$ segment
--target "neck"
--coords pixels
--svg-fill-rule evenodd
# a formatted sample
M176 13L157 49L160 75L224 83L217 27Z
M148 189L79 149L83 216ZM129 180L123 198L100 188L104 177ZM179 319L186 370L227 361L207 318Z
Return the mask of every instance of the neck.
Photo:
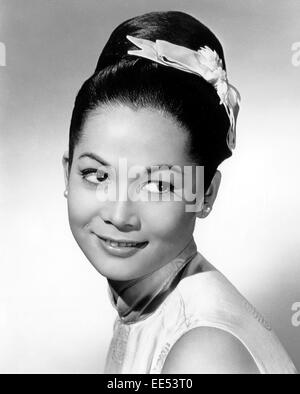
M179 254L165 265L152 272L138 278L130 280L122 281L108 279L109 291L112 304L118 312L120 317L124 319L136 319L144 313L148 313L163 301L163 300L176 285L180 279L180 273L183 269L192 259L197 253L197 248L193 238L193 236Z

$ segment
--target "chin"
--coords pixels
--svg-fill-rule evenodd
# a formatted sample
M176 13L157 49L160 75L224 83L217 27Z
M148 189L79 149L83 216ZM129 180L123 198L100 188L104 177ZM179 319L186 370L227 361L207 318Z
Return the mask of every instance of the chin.
M145 274L144 272L140 272L140 263L138 269L133 267L130 269L126 263L126 259L121 260L117 261L116 258L111 258L103 256L96 258L88 258L91 263L94 267L100 274L108 279L114 280L125 281L135 279Z
M86 257L93 266L100 274L108 279L124 281L138 278L151 272L148 265L153 265L153 261L149 255L149 250L146 250L149 245L144 249L129 257L121 257L113 255L102 249L101 244L99 244L99 239L95 236L88 233L83 233L79 231L73 231L74 238L82 251Z
M77 242L80 248L86 257L92 265L100 274L108 279L117 280L129 280L137 278L145 274L143 269L141 271L141 262L146 260L144 258L133 256L126 258L122 258L114 256L111 256L101 251L94 245L90 243L82 243Z

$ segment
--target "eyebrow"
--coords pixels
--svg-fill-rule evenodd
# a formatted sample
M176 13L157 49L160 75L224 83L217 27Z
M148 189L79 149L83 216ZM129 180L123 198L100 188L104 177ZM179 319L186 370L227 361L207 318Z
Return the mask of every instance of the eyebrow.
M161 167L166 167L168 168L167 169L179 172L178 167L178 165L173 164L167 164L163 163L165 164L154 164L145 168L148 174L152 174L150 173L156 171L161 169ZM85 158L83 157L88 157L99 162L101 164L105 166L112 166L102 158L96 154L91 152L87 152L82 154L81 154L78 159ZM153 170L153 167L158 167L154 169L154 171ZM166 169L166 168L163 168L163 170ZM180 172L182 172L181 169Z

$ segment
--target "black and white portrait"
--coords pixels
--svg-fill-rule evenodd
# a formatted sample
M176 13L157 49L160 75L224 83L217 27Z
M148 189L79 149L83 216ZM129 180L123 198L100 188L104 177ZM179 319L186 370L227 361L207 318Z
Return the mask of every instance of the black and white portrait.
M0 373L92 374L296 374L300 367L300 219L299 150L300 60L299 3L294 0L271 2L257 0L241 1L195 0L131 1L109 0L0 0L0 207L1 211L0 256Z

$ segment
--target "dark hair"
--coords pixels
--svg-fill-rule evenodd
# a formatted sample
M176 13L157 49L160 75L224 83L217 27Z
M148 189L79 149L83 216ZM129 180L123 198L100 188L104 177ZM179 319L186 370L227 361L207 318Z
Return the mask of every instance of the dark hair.
M224 56L221 44L214 34L205 26L193 17L185 13L176 11L167 12L153 12L132 18L122 23L113 31L100 56L95 70L92 76L86 80L77 95L72 115L69 139L69 168L71 167L74 149L80 139L83 126L86 118L90 111L101 105L115 102L130 105L136 108L147 107L162 109L178 121L190 135L190 143L187 148L191 158L197 163L205 166L205 190L209 185L212 177L218 165L232 154L226 143L227 132L230 124L224 106L219 104L220 100L213 86L199 76L161 65L150 60L132 56L127 54L128 49L138 49L125 37L129 35L154 41L160 39L195 50L206 45L217 52L223 63L223 68L226 69Z

